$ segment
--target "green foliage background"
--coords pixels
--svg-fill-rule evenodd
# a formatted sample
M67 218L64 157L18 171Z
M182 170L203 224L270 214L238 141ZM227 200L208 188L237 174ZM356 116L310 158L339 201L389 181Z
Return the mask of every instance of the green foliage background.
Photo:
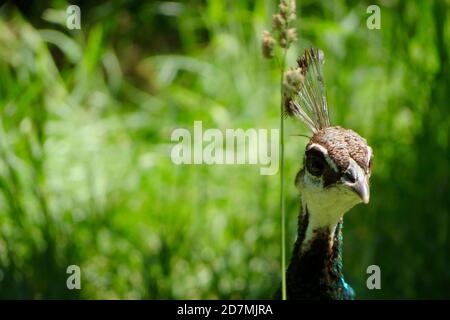
M201 1L179 2L132 1L80 1L83 29L70 31L65 27L67 2L59 0L33 2L8 2L0 7L0 298L270 298L279 284L280 249L279 176L260 176L258 166L176 166L170 161L171 131L181 127L192 129L194 120L203 120L203 128L278 128L279 96L277 65L260 57L261 31L270 28L272 14L276 9L276 1ZM450 1L375 1L381 8L381 30L368 30L366 9L373 1L325 1L297 0L299 40L287 55L290 66L305 47L313 45L325 51L325 72L332 122L355 130L368 139L375 152L371 204L357 206L346 215L344 235L344 269L347 280L355 289L359 298L450 298L450 186L449 145L450 131L449 100ZM290 252L294 239L300 200L292 182L301 165L305 139L290 135L307 132L303 124L288 119L286 151L288 246ZM69 291L66 287L66 268L73 263L82 269L82 290ZM382 290L366 289L366 267L372 264L381 266Z

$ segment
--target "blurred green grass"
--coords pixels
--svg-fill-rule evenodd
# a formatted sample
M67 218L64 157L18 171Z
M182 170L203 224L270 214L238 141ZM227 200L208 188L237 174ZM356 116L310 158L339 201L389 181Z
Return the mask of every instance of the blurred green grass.
M270 298L279 284L280 235L277 176L259 176L259 166L176 166L170 161L171 131L182 126L191 130L194 120L203 120L203 128L276 128L278 124L278 94L276 66L260 57L260 36L269 26L276 1L197 1L189 2L100 1L96 5L81 1L82 31L68 31L64 25L66 2L54 0L25 7L11 2L0 9L0 298ZM291 66L305 47L312 45L322 48L326 56L325 73L332 120L337 124L352 128L368 139L375 153L371 204L354 208L346 217L344 236L344 273L360 298L450 298L449 188L450 175L449 156L450 117L448 112L450 27L448 1L385 1L381 2L382 29L369 31L365 25L367 2L341 1L297 1L300 39L287 58ZM288 121L286 153L288 248L293 246L299 203L293 180L302 163L302 153L306 140L289 135L307 132L300 123ZM66 287L66 266L77 263L82 269L82 291L69 291ZM366 268L373 263L382 267L382 291L371 291L366 288Z

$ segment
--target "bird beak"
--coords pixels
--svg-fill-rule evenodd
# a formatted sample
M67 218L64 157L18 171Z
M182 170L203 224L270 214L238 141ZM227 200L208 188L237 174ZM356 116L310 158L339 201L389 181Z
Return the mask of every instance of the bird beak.
M364 204L368 204L369 202L370 196L370 192L368 180L365 176L361 176L355 183L350 186L353 191L358 195Z
M369 176L364 172L362 168L357 165L353 160L349 167L346 171L342 180L343 184L358 196L361 200L365 204L369 203L370 196L369 181Z

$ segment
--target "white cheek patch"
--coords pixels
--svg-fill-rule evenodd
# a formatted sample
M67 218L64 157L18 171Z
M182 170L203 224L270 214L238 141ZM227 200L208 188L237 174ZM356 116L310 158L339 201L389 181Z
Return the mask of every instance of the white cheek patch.
M323 154L325 159L331 168L336 172L338 172L338 169L336 165L332 159L330 157L327 150L325 148L318 144L313 143L313 144L310 145L307 150L315 149L319 151Z

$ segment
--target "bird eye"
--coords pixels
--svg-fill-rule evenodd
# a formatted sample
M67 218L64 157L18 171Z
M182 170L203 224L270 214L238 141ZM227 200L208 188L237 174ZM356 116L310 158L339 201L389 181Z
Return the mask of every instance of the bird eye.
M373 160L373 156L372 155L369 161L368 168L370 172L372 169Z
M307 155L306 163L306 167L309 173L315 176L319 176L323 174L324 171L326 166L325 159L324 159L322 154L320 153L318 154L314 153L316 154L311 154Z
M355 183L356 182L356 178L354 174L351 170L346 170L348 171L344 172L344 179L351 183Z

